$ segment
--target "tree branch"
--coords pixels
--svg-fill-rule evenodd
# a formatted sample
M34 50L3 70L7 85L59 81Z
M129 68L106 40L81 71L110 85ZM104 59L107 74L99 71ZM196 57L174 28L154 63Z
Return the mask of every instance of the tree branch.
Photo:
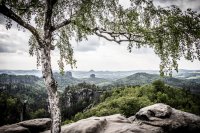
M137 40L133 38L129 37L128 37L124 35L121 37L125 37L122 39L121 40L119 36L116 36L116 37L112 35L112 31L111 33L107 32L106 32L110 37L110 38L107 36L105 34L104 36L100 30L99 33L96 31L93 33L96 34L96 35L105 39L109 41L111 41L115 42L119 44L122 42L132 42L143 43L143 41ZM116 33L115 33L116 35L118 34Z
M27 23L21 18L11 10L4 5L5 4L0 4L0 13L1 13L7 17L10 18L16 22L23 27L29 30L35 37L40 47L43 47L42 42L42 40L39 34L35 28L29 24Z
M71 20L69 19L64 20L62 23L61 23L52 27L52 31L58 30L58 29L71 23Z
M123 32L119 32L107 31L106 30L101 28L102 29L95 28L97 29L93 32L98 36L101 37L109 41L113 41L120 44L122 42L129 42L133 41L131 42L143 43L143 41L137 39L140 38L140 39L144 37L143 36L130 33ZM110 36L110 38L107 38L109 37L103 34L106 34ZM121 39L122 38L124 39Z
M78 24L80 25L77 26L82 26L80 27L95 34L96 35L109 41L112 41L120 44L122 42L129 42L144 43L144 42L143 39L142 41L143 37L142 35L135 34L124 32L118 32L108 31L105 29L96 27L92 29L86 26ZM77 25L75 21L73 21L71 22L75 25Z
M46 0L46 7L45 16L44 29L45 33L43 34L45 34L45 38L48 38L52 31L52 28L51 30L52 26L52 22L51 21L52 17L52 13L53 7L57 1L58 0Z

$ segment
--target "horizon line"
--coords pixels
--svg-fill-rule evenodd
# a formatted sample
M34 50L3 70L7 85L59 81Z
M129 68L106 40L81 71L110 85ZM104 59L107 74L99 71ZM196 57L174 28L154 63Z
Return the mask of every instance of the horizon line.
M121 72L126 71L159 71L161 70L151 69L142 69L128 70L96 70L92 69L88 70L74 70L70 69L72 70L65 70L65 72L68 71L86 71L84 72L94 71L98 72L99 71L112 71L110 72L114 71L112 72L118 72L123 71ZM41 71L43 70L37 69L0 69L0 71ZM197 71L200 70L200 69L178 69L178 71L183 70L193 71ZM59 70L51 70L54 71L61 71ZM171 71L175 71L177 70L173 70Z

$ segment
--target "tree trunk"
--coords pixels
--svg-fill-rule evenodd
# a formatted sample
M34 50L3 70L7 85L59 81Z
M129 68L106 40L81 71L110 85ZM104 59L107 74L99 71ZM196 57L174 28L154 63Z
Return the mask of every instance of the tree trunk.
M41 58L42 72L45 84L47 89L48 95L49 105L49 109L51 114L52 124L51 129L51 133L60 133L61 129L61 115L59 105L59 98L57 88L57 83L54 78L52 70L51 65L50 47L46 46L43 49L42 47L40 51L41 53Z

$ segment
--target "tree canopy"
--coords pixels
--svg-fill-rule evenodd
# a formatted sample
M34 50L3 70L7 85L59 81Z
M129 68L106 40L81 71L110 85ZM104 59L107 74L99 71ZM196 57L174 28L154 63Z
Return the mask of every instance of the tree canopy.
M188 60L200 59L200 29L200 15L196 12L189 9L183 12L178 6L173 6L164 8L160 7L155 7L152 0L130 0L130 7L125 8L120 4L119 0L45 0L47 1L39 0L1 0L0 5L0 13L6 16L7 21L6 26L7 29L11 28L12 24L12 20L16 21L19 25L29 30L33 35L31 37L29 42L30 46L30 54L32 55L36 54L38 58L38 64L39 66L40 53L38 49L44 47L41 42L45 36L44 29L50 22L52 26L48 29L52 31L51 45L52 43L51 49L57 47L60 51L60 59L58 63L62 71L63 70L65 62L73 67L76 62L73 56L73 49L70 41L75 38L77 41L81 41L83 38L87 39L88 35L96 35L110 41L113 41L118 43L129 42L128 48L131 52L132 47L140 48L141 46L153 48L155 52L161 59L160 68L161 75L166 74L171 74L173 68L178 71L177 59L178 60L182 57ZM34 26L30 25L34 22Z

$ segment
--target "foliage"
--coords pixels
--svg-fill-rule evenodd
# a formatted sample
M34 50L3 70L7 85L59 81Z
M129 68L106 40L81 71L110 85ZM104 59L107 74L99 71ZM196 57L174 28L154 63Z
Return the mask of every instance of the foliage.
M18 29L21 26L29 30L33 35L30 41L30 55L37 54L38 63L39 65L40 53L40 48L46 47L43 43L47 37L50 37L51 44L47 45L53 50L55 46L60 52L60 59L58 62L61 72L63 72L64 62L71 65L73 67L76 62L73 56L73 50L71 42L74 38L78 41L85 39L91 35L96 35L105 39L119 43L124 42L129 42L128 48L131 52L132 47L140 48L141 47L149 47L153 48L155 52L161 59L160 70L161 75L166 74L172 74L172 69L178 70L178 66L177 61L182 57L192 61L196 59L200 60L200 46L199 48L200 36L199 30L200 26L200 14L189 9L183 12L176 6L164 7L166 8L159 7L155 7L152 0L130 0L130 6L126 9L120 4L119 0L74 0L76 1L56 0L39 1L33 0L26 1L6 0L0 0L0 11L6 18L6 28L9 29L12 27L12 19L18 23ZM30 22L33 19L36 27L33 27Z
M69 119L65 120L66 121L62 122L62 126L63 125L69 124L75 122L72 120L67 120Z
M31 112L30 116L31 114L31 119L40 118L45 118L49 117L49 115L47 111L43 108L40 108L34 112Z
M1 113L0 117L1 121L0 122L0 126L5 124L9 124L17 122L20 120L20 111L22 106L19 98L14 97L6 93L0 93L0 115Z
M20 114L23 113L24 117L23 116L24 120L36 118L41 117L49 117L49 113L47 111L47 95L46 90L45 90L43 85L41 86L39 82L40 79L38 77L25 75L15 76L17 75L7 75L3 74L1 75L0 76L0 103L1 125L10 124L15 123L20 121ZM26 100L26 104L24 104L25 102ZM23 112L24 109L24 114Z
M127 87L117 88L109 92L104 93L103 95L100 103L94 107L84 112L80 112L76 114L73 120L77 121L78 120L89 117L94 116L100 116L111 115L116 113L120 113L128 117L134 115L140 108L156 103L164 103L169 105L177 109L193 113L199 115L200 115L200 101L198 100L200 96L191 94L189 91L178 88L175 88L164 84L162 81L159 80L152 83L152 84L139 87Z

